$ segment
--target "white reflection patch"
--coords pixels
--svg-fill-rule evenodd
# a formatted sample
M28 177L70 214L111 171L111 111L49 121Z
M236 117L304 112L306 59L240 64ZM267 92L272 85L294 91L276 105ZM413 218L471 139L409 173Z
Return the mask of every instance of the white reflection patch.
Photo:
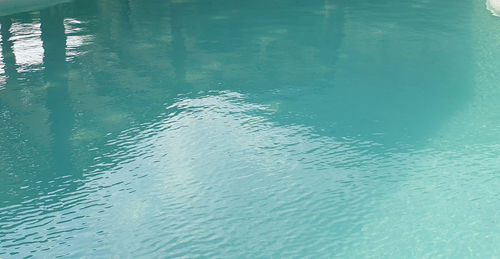
M486 6L487 4L487 8L493 15L497 16L500 16L500 0L487 0Z
M36 70L40 69L39 65L43 64L43 59L44 53L43 44L41 38L41 34L40 23L13 23L10 30L12 34L11 40L13 43L13 51L16 59L17 71L20 72L24 72Z
M82 26L86 23L75 19L68 18L64 20L65 34L67 35L66 48L66 61L69 61L76 57L86 52L81 49L81 47L89 44L93 39L92 35L86 35Z
M0 52L0 90L6 89L5 88L6 82L5 65L3 55L1 51ZM3 39L0 34L0 41L2 47L3 45L4 39Z

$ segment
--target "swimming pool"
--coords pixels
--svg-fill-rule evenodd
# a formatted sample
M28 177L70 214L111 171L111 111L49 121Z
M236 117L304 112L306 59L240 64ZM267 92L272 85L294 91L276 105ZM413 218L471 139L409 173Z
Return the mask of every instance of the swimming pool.
M484 1L390 0L369 1L323 0L302 1L176 0L77 0L37 10L7 6L1 21L0 92L0 258L106 257L212 257L237 258L282 257L396 258L417 257L499 257L500 169L500 73L500 18L491 15Z

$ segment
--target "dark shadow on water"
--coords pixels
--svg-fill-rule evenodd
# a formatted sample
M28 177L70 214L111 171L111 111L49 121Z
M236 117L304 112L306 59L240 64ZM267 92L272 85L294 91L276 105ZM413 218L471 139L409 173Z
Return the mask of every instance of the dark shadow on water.
M172 60L172 65L175 71L175 78L178 83L183 83L185 80L186 73L185 69L186 51L185 41L183 33L183 25L182 27L183 19L183 8L182 4L173 3L170 7L170 22L172 37L172 47L173 51Z
M44 55L43 61L45 65L44 74L45 81L47 85L46 98L46 107L49 114L48 120L51 136L51 150L52 154L50 163L51 169L55 175L68 175L73 174L74 170L72 166L72 146L70 140L74 123L74 114L72 106L72 102L68 87L66 56L66 38L64 24L64 13L62 8L59 6L45 9L40 12L41 20L41 38L43 43Z

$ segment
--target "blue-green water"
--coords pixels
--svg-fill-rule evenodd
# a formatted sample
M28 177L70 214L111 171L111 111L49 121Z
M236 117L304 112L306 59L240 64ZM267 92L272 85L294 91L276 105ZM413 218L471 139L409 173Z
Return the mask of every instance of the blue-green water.
M302 0L78 0L57 5L50 1L21 0L0 2L1 26L0 89L0 258L109 257L139 258L192 257L249 258L286 257L393 258L422 257L469 257L488 258L500 256L500 66L500 18L490 15L483 0L377 0Z

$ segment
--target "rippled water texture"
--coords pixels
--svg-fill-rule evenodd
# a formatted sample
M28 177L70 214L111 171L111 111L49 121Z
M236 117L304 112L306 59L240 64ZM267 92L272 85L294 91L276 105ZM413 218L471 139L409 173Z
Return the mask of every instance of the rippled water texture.
M0 1L1 26L0 85L0 258L38 258L71 257L108 258L113 255L129 258L199 257L248 258L275 257L348 258L469 257L488 258L500 256L500 101L500 19L489 14L484 1L418 0L319 0L303 1L281 0L77 0L56 5L48 0Z

